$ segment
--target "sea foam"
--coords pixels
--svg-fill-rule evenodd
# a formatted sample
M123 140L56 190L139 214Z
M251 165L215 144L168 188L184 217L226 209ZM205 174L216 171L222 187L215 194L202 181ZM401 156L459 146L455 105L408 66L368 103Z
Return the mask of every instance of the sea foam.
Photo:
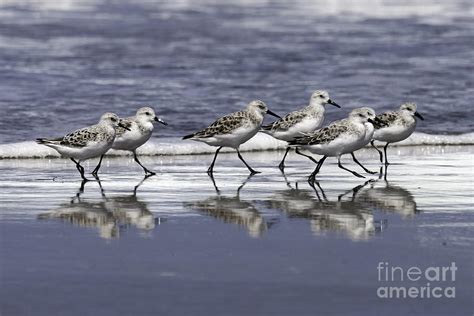
M151 140L137 150L137 154L154 156L157 155L185 155L208 154L214 153L216 148L202 143L188 140L184 141L179 138L166 138L164 139L156 138ZM0 159L17 158L48 158L61 157L56 151L46 146L37 144L33 141L25 141L16 143L0 144ZM415 133L407 139L401 142L392 144L395 146L409 146L432 145L474 145L474 133L469 133L457 135L435 135L423 133ZM287 143L275 139L268 135L259 133L246 143L241 146L241 151L267 151L284 149ZM122 151L110 150L107 155L118 156L123 156L130 155L130 152ZM232 149L224 148L223 151L232 151Z

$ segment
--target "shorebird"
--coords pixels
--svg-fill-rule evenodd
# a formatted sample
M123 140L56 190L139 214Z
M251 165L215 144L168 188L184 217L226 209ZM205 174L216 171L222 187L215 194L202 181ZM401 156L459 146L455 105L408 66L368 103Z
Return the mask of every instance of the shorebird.
M190 139L196 141L206 142L209 145L218 147L216 151L212 162L207 172L209 176L213 177L213 170L216 159L219 152L223 147L230 147L236 149L239 158L245 165L252 174L260 173L250 167L240 154L239 146L247 141L255 135L260 130L265 114L269 114L279 118L280 117L268 109L265 103L259 100L256 100L249 103L243 111L235 112L218 119L208 127L202 130L192 134L184 136L182 140Z
M384 147L385 165L389 164L387 157L387 148L390 143L399 142L409 137L415 130L417 123L416 117L424 121L424 118L417 111L417 104L408 102L401 105L398 111L385 112L376 116L375 121L377 125L375 128L373 139L370 144L379 152L380 158L380 162L383 163L383 155L381 151L377 149L374 143L374 140L385 142L387 143Z
M308 105L302 109L288 113L286 116L268 125L262 127L261 132L268 134L279 140L287 141L291 141L296 137L306 133L312 132L320 128L323 124L325 111L325 105L330 104L336 107L340 108L339 105L330 99L328 92L321 90L316 90L312 94ZM283 171L285 166L284 163L288 153L292 147L288 146L282 160L279 165L279 169ZM299 152L299 148L295 148L295 152L310 159L317 164L317 161L312 157Z
M135 162L139 164L143 169L146 175L154 175L155 173L144 167L138 159L136 149L148 141L152 134L154 127L153 122L158 122L164 125L169 125L160 118L156 116L154 110L150 107L142 107L137 111L135 116L121 119L120 122L127 128L117 127L116 136L112 146L113 149L124 150L130 151L133 153Z
M102 115L98 124L79 129L62 137L52 139L40 138L36 139L37 143L53 148L57 151L64 157L70 158L76 165L77 170L80 172L82 179L86 181L88 180L84 175L84 169L79 163L83 161L92 158L104 155L112 146L115 137L116 129L119 126L128 129L119 122L119 118L116 114L108 112Z
M327 157L338 157L338 167L349 172L358 177L365 178L356 172L342 166L340 159L343 154L350 153L362 147L364 140L366 131L365 122L372 121L368 116L367 110L358 108L351 111L348 118L333 122L328 126L313 133L299 137L288 143L291 145L301 146L313 153L323 155L312 174L308 178L308 183L315 183L315 178Z

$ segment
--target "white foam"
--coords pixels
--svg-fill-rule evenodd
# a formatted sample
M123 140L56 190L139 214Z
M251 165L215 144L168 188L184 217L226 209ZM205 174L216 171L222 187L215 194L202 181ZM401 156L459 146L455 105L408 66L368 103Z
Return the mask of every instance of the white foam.
M179 138L167 138L165 139L153 139L141 147L136 151L141 155L148 155L152 156L161 155L183 155L210 154L215 152L216 147L212 147L202 143L188 140L184 141ZM0 159L15 158L52 158L61 156L55 150L43 145L39 145L32 141L25 141L16 143L4 144L0 144ZM414 133L411 137L401 142L392 144L392 146L408 146L431 145L474 145L474 133L469 133L457 135L435 135L423 133ZM259 133L241 147L241 151L265 151L283 149L286 147L286 143L275 139L265 134ZM130 155L131 152L111 150L107 155L120 156ZM224 148L222 152L229 151L233 151L233 149Z

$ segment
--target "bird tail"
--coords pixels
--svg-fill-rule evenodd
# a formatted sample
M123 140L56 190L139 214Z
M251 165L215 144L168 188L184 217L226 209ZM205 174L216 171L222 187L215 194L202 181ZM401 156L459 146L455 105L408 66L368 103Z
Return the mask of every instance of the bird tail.
M40 144L44 144L48 142L48 140L43 138L37 138L36 141L36 143Z
M308 137L306 136L296 136L295 138L287 142L291 146L306 145L307 143L306 138Z
M187 135L181 138L184 140L192 138L196 135L194 134L191 134Z
M273 123L267 125L261 126L261 130L264 131L268 131L272 129L273 125Z
M52 144L57 144L63 140L63 138L48 139L44 138L37 138L35 143L47 145Z

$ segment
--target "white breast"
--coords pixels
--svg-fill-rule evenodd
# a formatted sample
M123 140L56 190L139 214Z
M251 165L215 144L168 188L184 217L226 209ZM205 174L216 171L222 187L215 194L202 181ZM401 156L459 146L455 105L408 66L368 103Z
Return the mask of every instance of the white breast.
M144 130L143 127L141 130L137 122L134 121L131 126L129 131L125 131L123 134L116 138L113 144L113 149L128 150L134 150L142 145L149 140L152 134L153 128Z

